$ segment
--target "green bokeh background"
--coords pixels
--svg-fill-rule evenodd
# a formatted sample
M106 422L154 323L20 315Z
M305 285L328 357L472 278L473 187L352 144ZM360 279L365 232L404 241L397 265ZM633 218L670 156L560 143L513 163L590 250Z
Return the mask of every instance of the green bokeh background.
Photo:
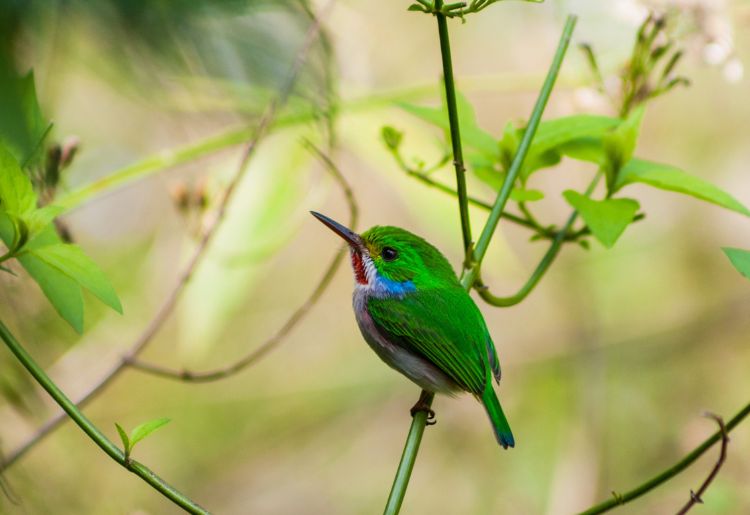
M537 290L522 304L504 310L481 305L505 370L500 395L517 437L517 448L505 453L497 447L481 407L470 397L435 401L439 424L427 430L404 505L404 513L571 513L631 487L676 461L716 429L702 414L706 410L730 418L750 397L750 284L731 267L720 246L750 248L750 219L687 197L634 185L627 195L639 199L648 218L628 228L614 249L566 247ZM213 384L185 385L129 371L84 411L114 439L116 421L127 428L164 415L173 421L138 445L135 456L215 513L378 513L383 507L401 452L417 388L382 364L362 341L350 309L352 278L344 266L318 304L274 352L245 372ZM5 55L20 72L34 68L42 111L55 122L53 140L77 135L82 149L64 179L71 190L154 153L254 121L285 76L310 20L297 2L109 2L0 2ZM264 141L236 195L226 221L177 310L145 354L150 361L205 370L233 361L270 337L315 285L340 243L306 213L311 208L345 221L346 202L320 165L300 144L302 138L324 141L325 125L321 120L279 129ZM338 98L336 162L355 189L364 228L377 224L399 225L427 237L458 266L461 240L455 200L409 179L395 165L379 139L385 123L405 131L407 153L428 160L441 156L440 133L392 105L391 99L437 104L440 58L434 19L406 11L407 2L338 1L324 23L333 53L317 44L286 112L323 111ZM81 337L60 320L30 279L0 276L0 315L73 399L103 375L140 332L175 282L178 269L194 245L196 220L179 215L169 193L181 180L193 185L205 177L214 198L236 167L242 150L236 147L97 197L65 217L78 243L102 266L122 297L125 314L119 317L88 298L86 333ZM628 55L636 27L631 2L549 1L543 4L501 3L467 20L450 22L457 85L475 105L481 126L499 137L505 122L527 117L568 11L580 16L574 40L591 42L609 76ZM728 82L724 67L705 64L706 36L693 32L684 42L687 54L681 70L693 83L649 105L637 155L678 166L716 184L750 205L748 78ZM69 422L3 475L20 505L0 496L0 514L177 514L177 509L106 457ZM0 442L5 452L24 440L56 410L5 351L0 350ZM484 264L483 276L497 294L515 292L546 249L521 229L501 223ZM727 462L696 513L750 513L750 425L733 431ZM572 49L545 116L609 111L585 89L589 78L583 57ZM707 474L718 453L717 447L669 484L619 510L622 514L676 512ZM548 194L538 209L540 218L559 223L570 211L559 192L584 186L596 170L567 160L560 167L538 173L532 182ZM715 16L730 27L731 58L750 64L750 4L728 0ZM478 235L486 213L471 208L473 229ZM492 191L470 179L470 191L490 200ZM452 182L452 171L446 166L436 177Z

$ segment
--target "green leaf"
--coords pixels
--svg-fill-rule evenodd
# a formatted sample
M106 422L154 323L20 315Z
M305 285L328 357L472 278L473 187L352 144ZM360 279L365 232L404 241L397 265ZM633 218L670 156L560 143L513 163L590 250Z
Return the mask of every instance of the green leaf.
M396 150L399 148L403 138L403 133L394 128L390 126L384 126L381 130L381 135L386 146L391 150Z
M21 250L22 247L27 244L30 238L29 229L25 221L19 216L10 214L0 210L0 238L12 254L14 254Z
M16 238L16 228L13 217L0 209L0 238L10 250Z
M487 156L498 158L498 146L494 137L478 126L473 106L463 95L457 92L456 100L460 131L462 142L466 147L475 149ZM397 105L411 114L441 128L445 131L449 131L450 126L447 108L444 106L440 108L434 108L414 105L400 101Z
M746 216L750 216L750 211L745 206L732 196L714 185L700 178L688 174L682 170L672 166L635 158L629 161L620 171L616 185L615 191L630 183L644 183L657 188L689 195L737 212Z
M735 268L744 276L750 280L750 251L737 248L724 247L723 250Z
M532 145L532 152L539 154L555 149L568 142L585 137L592 137L604 135L611 128L618 126L621 122L618 118L596 115L572 115L542 122L539 126Z
M520 202L529 202L542 200L544 198L544 194L540 190L530 189L522 189L516 188L511 191L510 197L513 201Z
M36 197L30 180L23 172L17 160L8 148L0 140L0 209L10 214L22 216L32 211L36 208Z
M35 210L25 217L31 239L32 238L39 233L53 221L53 220L65 210L60 206L51 204Z
M158 429L170 422L170 419L166 418L159 418L139 425L132 430L129 437L131 450L139 442Z
M584 139L588 141L601 141L605 134L620 123L619 119L605 116L593 115L574 115L541 122L523 166L521 177L524 182L535 171L553 166L559 163L566 147L572 142ZM509 167L525 129L516 129L511 125L505 127L503 138L500 143L502 161L505 168Z
M43 261L50 266L59 270L87 289L105 304L118 312L122 314L122 308L119 298L104 274L94 261L84 254L77 245L59 243L28 250L37 258Z
M116 428L122 442L125 455L128 456L130 455L131 447L131 443L129 438L127 434L123 428L117 423L115 423Z
M558 147L559 152L563 155L580 161L591 162L596 164L603 165L606 161L606 153L604 147L603 138L599 137L583 137L566 142Z
M604 171L606 175L608 191L615 191L616 187L616 183L621 172L622 167L632 159L640 129L641 123L645 110L644 106L640 106L633 111L628 118L621 123L616 129L603 137L603 146L606 158L603 164Z
M0 74L0 130L0 140L5 141L9 149L19 163L25 163L39 155L42 147L41 143L49 129L49 124L42 116L35 89L33 71L22 77L14 76L6 73Z
M505 174L494 169L487 165L483 165L475 161L476 166L472 165L472 169L477 177L477 178L489 186L495 191L499 191L504 180ZM538 201L544 198L543 192L534 189L512 188L510 197L513 201L522 202Z
M568 203L575 208L586 223L595 237L607 248L613 247L617 240L632 221L639 208L639 203L631 199L609 199L598 201L589 198L575 191L567 190L563 194Z
M78 333L83 333L83 301L80 287L77 282L60 270L41 259L32 252L24 251L16 257L20 263L29 274L39 285L45 295L63 319L67 321Z

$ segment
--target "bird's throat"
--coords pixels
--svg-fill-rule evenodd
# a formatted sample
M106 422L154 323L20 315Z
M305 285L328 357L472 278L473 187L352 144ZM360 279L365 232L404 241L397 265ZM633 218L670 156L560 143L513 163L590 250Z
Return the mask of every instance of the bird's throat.
M352 265L357 283L363 285L367 285L368 283L364 262L361 253L357 251L351 251L351 257Z

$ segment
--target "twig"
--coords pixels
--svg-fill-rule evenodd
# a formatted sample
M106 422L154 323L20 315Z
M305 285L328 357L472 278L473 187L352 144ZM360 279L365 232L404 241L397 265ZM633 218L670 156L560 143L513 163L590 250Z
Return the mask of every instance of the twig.
M690 490L690 498L686 504L676 515L684 515L697 503L703 504L702 496L705 492L720 470L726 459L727 451L729 440L728 434L723 419L719 416L712 413L706 413L705 416L716 421L719 426L722 441L720 453L719 457L713 468L700 487L697 492Z
M298 53L286 81L281 87L278 97L268 105L254 133L243 154L236 172L230 181L226 189L213 219L204 232L188 262L179 275L176 283L154 317L118 363L76 403L79 407L85 405L105 389L150 342L173 311L185 287L194 273L223 219L228 205L237 186L244 174L248 163L255 151L261 139L265 136L277 113L285 104L293 89L298 75L321 28L320 16L313 19L301 49ZM60 413L39 429L30 439L8 455L7 459L1 468L6 468L12 465L31 448L60 425L67 418L64 413ZM329 10L335 1L330 0L322 10L321 15Z
M144 465L130 458L102 433L59 388L33 359L15 338L5 325L0 320L0 337L16 357L36 380L68 415L105 453L122 466L140 477L156 490L189 513L196 514L209 514L206 510L167 483Z
M2 471L0 469L0 492L14 505L20 505L20 500L13 490L10 484L7 480ZM0 448L0 463L3 463L4 458L1 445Z
M468 207L466 181L460 133L460 127L458 114L449 37L446 16L441 13L436 14L443 69L443 77L449 121L451 142L453 154L453 161L456 177L456 187L463 240L464 255L468 255L473 244ZM443 0L435 0L435 9L440 10L443 4Z
M645 494L676 476L688 467L710 448L743 421L750 413L750 403L748 403L726 423L725 428L716 432L678 462L667 469L624 494L617 494L613 498L596 505L580 513L579 515L597 515L608 511L616 507L627 503Z
M307 299L298 307L277 332L258 347L237 361L227 366L208 371L177 370L138 360L134 358L128 361L128 365L141 371L165 378L189 382L208 382L222 379L238 373L257 361L280 343L284 338L305 316L315 304L331 282L346 253L346 249L341 249L335 256L327 268L323 276ZM329 157L308 141L305 145L323 161L327 169L342 188L349 208L349 227L356 229L358 217L358 207L352 189L343 175Z
M578 216L578 212L575 209L569 216L565 224L560 231L557 232L549 248L529 278L516 294L509 297L499 297L492 294L489 289L481 280L481 274L477 274L477 278L474 284L475 288L484 301L494 306L505 307L514 305L519 303L528 296L544 275L552 263L559 253L563 244L570 233L571 228ZM592 180L587 188L585 192L585 196L590 196L604 173L600 170ZM577 231L574 235L581 233L581 231Z
M464 272L461 279L462 286L467 290L471 289L477 276L481 262L496 228L510 194L512 186L527 154L558 74L572 35L577 17L569 16L566 21L556 53L529 119L529 123L502 187L495 202L478 244L471 253L470 259L464 265ZM420 411L413 418L402 455L387 503L385 515L397 514L403 501L422 438L427 419L427 412ZM431 406L432 398L430 397L427 407ZM435 14L439 19L441 14Z
M472 287L477 276L483 259L499 222L501 215L510 196L513 186L526 158L557 77L572 36L577 20L575 16L569 15L567 19L556 53L534 107L516 153L482 232L472 255L472 266L463 275L461 282L468 289Z

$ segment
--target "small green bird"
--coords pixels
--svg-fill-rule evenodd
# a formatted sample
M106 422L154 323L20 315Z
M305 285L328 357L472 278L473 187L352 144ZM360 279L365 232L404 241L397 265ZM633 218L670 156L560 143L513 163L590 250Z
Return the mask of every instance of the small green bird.
M501 373L495 348L481 313L469 295L463 288L449 262L436 248L423 239L403 229L390 226L375 226L360 235L318 212L310 213L345 240L349 244L355 280L353 303L356 319L364 339L383 361L428 392L452 395L464 391L471 393L484 405L492 424L497 441L505 448L514 447L514 437L492 386L492 378L499 382ZM433 417L422 396L411 412L423 410Z

